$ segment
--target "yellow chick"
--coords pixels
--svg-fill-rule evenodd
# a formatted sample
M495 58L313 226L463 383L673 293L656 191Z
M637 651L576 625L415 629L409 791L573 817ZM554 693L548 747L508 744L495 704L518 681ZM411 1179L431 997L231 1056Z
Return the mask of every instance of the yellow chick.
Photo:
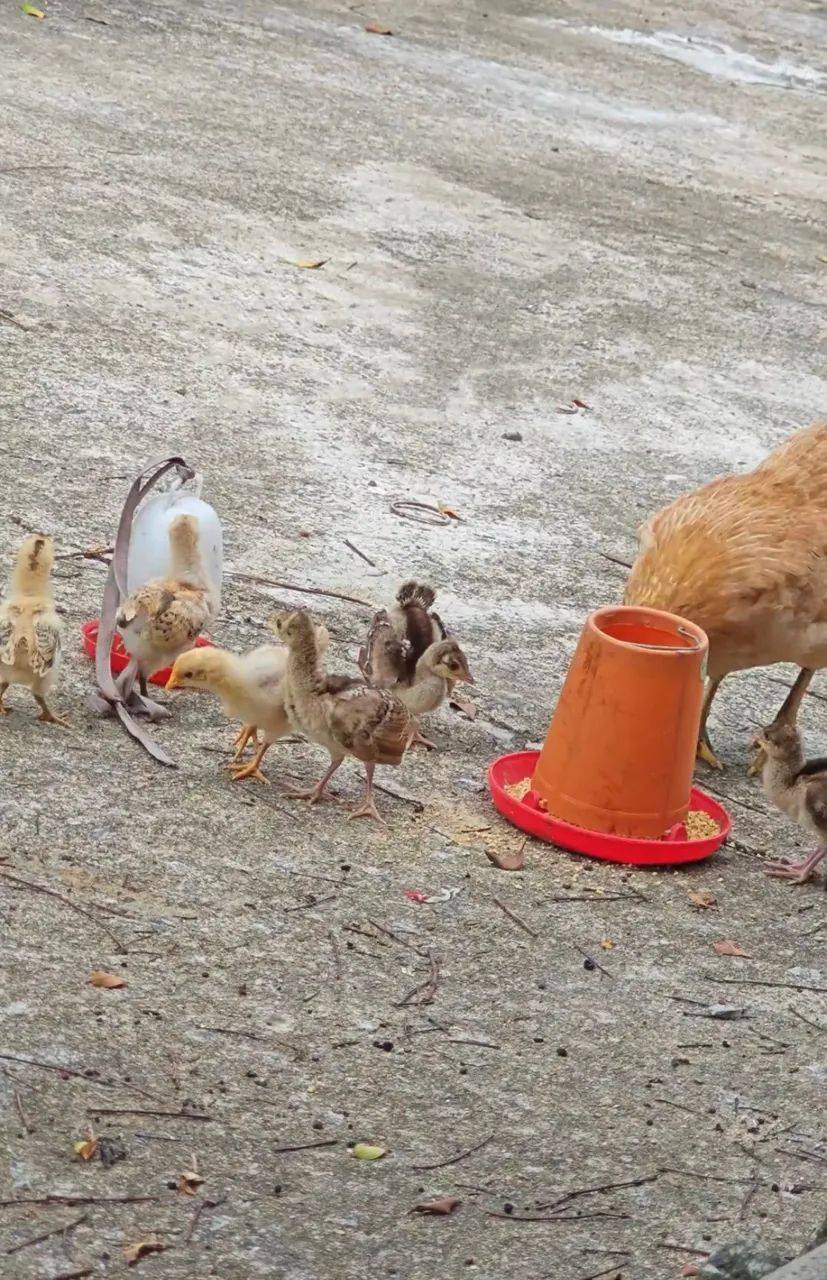
M250 778L269 783L259 766L272 743L292 731L284 702L284 678L289 650L281 645L264 645L240 656L218 648L193 649L177 658L166 686L166 690L191 689L212 692L218 697L228 718L242 721L242 728L234 743L236 753L229 765L234 781ZM317 626L316 637L320 654L325 651L330 640L325 626ZM255 757L246 764L239 763L246 744L251 738L256 749ZM260 729L264 740L259 744L257 734Z
M0 606L0 714L9 714L3 703L4 694L11 684L22 684L30 689L41 711L40 721L66 726L69 721L51 712L45 697L55 686L60 665L62 624L55 611L51 583L51 575L54 559L54 545L51 538L41 535L34 535L27 538L21 546L11 580L8 596Z
M181 654L191 648L201 631L215 616L216 600L204 567L200 551L198 521L192 515L179 515L169 525L170 571L169 577L147 583L121 603L116 622L125 646L137 665L140 691L147 697L147 679L152 673L169 665Z

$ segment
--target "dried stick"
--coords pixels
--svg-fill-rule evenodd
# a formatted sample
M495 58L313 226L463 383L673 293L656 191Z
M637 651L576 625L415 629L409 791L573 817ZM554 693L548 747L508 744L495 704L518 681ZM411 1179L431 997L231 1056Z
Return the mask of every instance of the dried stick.
M93 913L54 890L42 885L19 878L4 870L0 870L0 876L19 888L23 888L52 897L66 905L72 910L90 920L99 928L110 937L120 952L125 952L127 949L124 943L105 925L97 919Z
M495 1133L492 1133L480 1142L468 1149L461 1151L455 1155L444 1160L427 1164L416 1164L411 1167L417 1171L429 1171L449 1166L455 1164L487 1146L496 1137Z
M83 1214L72 1222L58 1226L35 1237L28 1239L17 1245L11 1246L5 1250L6 1256L10 1255L37 1244L56 1235L72 1230L87 1220L89 1214Z
M330 590L313 587L304 587L299 585L254 574L237 571L227 571L225 576L282 589L305 594L330 597L359 605L373 610L375 607L372 603L356 597Z
M535 939L539 936L532 928L496 896L492 896L492 901L502 910L505 915L530 936Z

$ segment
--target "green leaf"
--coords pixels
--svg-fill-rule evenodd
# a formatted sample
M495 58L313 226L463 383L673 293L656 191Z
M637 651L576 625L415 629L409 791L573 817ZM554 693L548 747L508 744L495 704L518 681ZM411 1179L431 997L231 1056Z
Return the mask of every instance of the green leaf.
M45 13L33 5L28 3L23 3L21 7L23 13L42 21L46 16Z
M387 1151L384 1147L362 1143L356 1143L352 1149L352 1155L359 1160L374 1161L379 1159L386 1155Z

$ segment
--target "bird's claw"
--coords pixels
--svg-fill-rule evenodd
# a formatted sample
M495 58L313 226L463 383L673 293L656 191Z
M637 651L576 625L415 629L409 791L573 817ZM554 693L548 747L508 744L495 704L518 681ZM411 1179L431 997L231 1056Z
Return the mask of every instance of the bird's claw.
M768 877L784 879L794 884L803 884L812 878L815 869L807 863L795 863L785 859L768 864L763 870Z
M723 771L724 767L722 763L715 754L708 739L703 738L698 741L696 754L698 759L705 763L714 770Z

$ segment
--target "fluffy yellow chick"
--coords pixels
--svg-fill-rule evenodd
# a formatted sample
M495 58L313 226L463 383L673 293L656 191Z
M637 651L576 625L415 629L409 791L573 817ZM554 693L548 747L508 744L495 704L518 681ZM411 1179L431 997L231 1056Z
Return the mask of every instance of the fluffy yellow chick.
M51 581L51 575L54 559L54 545L52 539L42 535L34 535L27 538L21 546L12 576L8 595L0 607L0 714L9 714L3 703L4 695L10 684L22 684L30 689L41 711L40 720L66 726L68 721L54 714L46 703L46 695L54 688L60 667L62 624L54 609Z
M240 656L218 648L193 649L177 658L166 686L166 690L187 689L210 691L218 697L228 718L242 721L242 729L234 743L236 753L229 767L236 782L250 777L269 784L269 780L261 771L261 763L271 744L291 731L284 700L284 678L289 650L281 645L264 645ZM316 636L320 654L325 651L330 640L325 626L317 626ZM255 757L247 764L239 764L245 746L251 738L256 748ZM257 735L260 729L264 740L259 744Z
M171 569L168 577L147 583L121 603L116 622L126 648L136 663L141 694L147 695L146 677L170 664L181 654L191 648L199 634L215 615L216 601L200 554L198 522L195 516L179 515L169 525L170 561Z

